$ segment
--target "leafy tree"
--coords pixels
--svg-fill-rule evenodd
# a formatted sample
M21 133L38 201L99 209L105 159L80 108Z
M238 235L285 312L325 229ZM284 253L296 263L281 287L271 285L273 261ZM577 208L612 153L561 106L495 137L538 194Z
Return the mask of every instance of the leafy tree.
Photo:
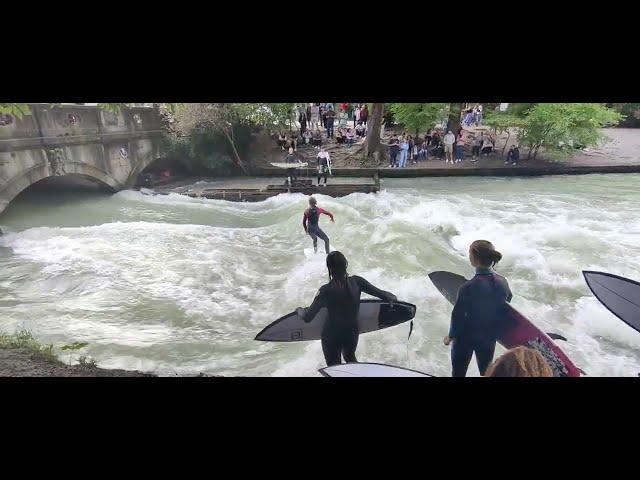
M605 137L600 131L602 127L616 125L623 118L621 114L598 103L539 103L532 107L528 112L519 133L519 143L528 146L529 150L527 158L536 157L540 147L544 146L545 150L564 154L572 152L578 146L584 147L595 146L603 142Z
M389 108L394 115L395 120L399 123L403 124L409 131L413 132L417 135L422 130L427 130L433 127L442 117L447 107L446 103L392 103Z
M487 113L484 119L484 124L492 128L496 134L507 133L507 138L503 147L502 152L503 157L507 145L513 132L518 132L525 126L526 122L523 118L510 113L492 111Z
M608 107L612 108L626 117L619 123L619 127L634 128L640 127L640 103L613 103L611 104L607 104Z
M230 148L235 163L245 174L249 174L249 169L238 149L236 134L240 128L248 129L252 127L265 128L281 128L291 121L294 104L231 103L199 103L197 104L180 104L175 111L175 117L180 131L189 136L206 133L213 134L221 134Z

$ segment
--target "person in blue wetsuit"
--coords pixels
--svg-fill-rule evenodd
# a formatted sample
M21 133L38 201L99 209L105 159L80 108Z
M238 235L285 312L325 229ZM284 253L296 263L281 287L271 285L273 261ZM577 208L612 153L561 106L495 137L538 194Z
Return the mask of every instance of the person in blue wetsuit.
M397 297L391 293L381 290L371 284L363 278L358 276L349 276L347 272L348 262L344 255L337 251L329 253L326 260L329 276L329 282L320 288L310 307L299 309L298 313L306 323L310 323L322 308L326 307L328 311L328 316L321 335L322 347L327 366L341 364L341 357L347 362L352 363L357 361L355 354L358 343L359 333L357 318L359 310L361 293L364 292L388 302L397 302Z
M449 333L444 339L444 345L452 345L451 359L453 377L465 377L472 355L475 353L479 371L483 376L493 359L496 341L506 321L506 303L511 301L512 293L506 279L494 272L493 267L503 257L488 240L477 240L471 244L469 251L470 264L476 268L476 275L460 287L452 315Z

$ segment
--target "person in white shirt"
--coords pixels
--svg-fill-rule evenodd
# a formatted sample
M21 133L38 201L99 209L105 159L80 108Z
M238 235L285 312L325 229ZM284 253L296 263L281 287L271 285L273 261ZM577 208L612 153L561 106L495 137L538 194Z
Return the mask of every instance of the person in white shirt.
M443 141L445 149L445 163L449 163L454 164L453 155L453 147L456 141L456 137L450 129L447 134L444 136Z
M318 104L312 104L311 109L311 128L319 128L320 126L320 108Z
M317 156L318 170L318 175L317 177L318 185L320 185L321 178L324 177L324 185L326 188L327 181L327 177L330 171L331 162L329 153L322 147L320 147L320 150Z
M483 107L480 103L476 108L475 117L475 122L476 126L481 126L483 119Z
M355 107L353 113L353 118L354 128L356 128L358 123L360 119L360 114L361 110L359 106L359 105Z

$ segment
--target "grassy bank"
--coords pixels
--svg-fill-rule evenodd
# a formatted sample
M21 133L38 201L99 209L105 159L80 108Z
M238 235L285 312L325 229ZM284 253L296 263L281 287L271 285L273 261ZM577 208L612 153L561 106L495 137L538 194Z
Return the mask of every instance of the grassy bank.
M83 348L86 344L76 343L55 348L53 344L45 344L36 339L30 331L22 330L11 334L0 333L0 377L132 377L148 377L156 375L141 372L99 368L94 360L81 355L77 360L78 364L70 365L61 361L56 352L74 351Z

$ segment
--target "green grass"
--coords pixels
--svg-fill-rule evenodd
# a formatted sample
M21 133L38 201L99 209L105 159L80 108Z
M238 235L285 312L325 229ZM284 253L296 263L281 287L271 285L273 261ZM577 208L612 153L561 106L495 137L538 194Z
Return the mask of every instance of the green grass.
M26 330L21 330L11 334L6 334L0 333L0 348L7 349L24 349L41 356L49 360L56 361L59 360L53 351L54 347L52 344L43 344L36 339L30 331Z

